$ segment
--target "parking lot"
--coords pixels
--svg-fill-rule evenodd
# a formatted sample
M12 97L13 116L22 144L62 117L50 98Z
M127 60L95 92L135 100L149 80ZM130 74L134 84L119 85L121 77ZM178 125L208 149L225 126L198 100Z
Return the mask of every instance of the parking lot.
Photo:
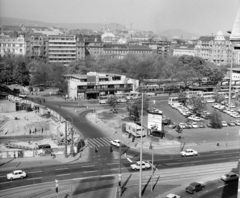
M187 129L183 129L183 135L185 138L185 142L190 143L196 143L198 144L208 142L216 142L218 141L227 143L231 141L233 141L240 140L239 132L240 128L240 126L230 126L224 127L221 129L213 129L206 126L204 127L206 128ZM178 110L174 109L169 105L167 101L157 101L155 105L158 109L162 110L164 115L169 118L174 122L178 124L182 122L186 124L187 118L182 115ZM233 120L240 120L240 118L234 118L225 113L222 112L218 110L215 110L221 115L222 119L223 120L228 121L226 122ZM169 133L173 136L177 138L178 134L175 129L168 129ZM211 113L214 109L211 105L211 103L210 103L208 104L207 105L207 111ZM203 121L203 123L207 123L207 121ZM166 129L168 128L167 126Z

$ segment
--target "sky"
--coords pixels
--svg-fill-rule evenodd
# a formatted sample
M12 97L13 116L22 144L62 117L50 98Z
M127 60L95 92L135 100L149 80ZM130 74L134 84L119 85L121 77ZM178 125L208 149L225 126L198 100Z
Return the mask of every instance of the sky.
M208 35L215 34L220 31L227 35L226 31L231 30L240 5L240 0L0 0L0 17L7 17L34 20L45 22L62 23L105 23L118 23L130 29L131 25L133 29L142 30L151 30L157 33L164 30L175 29L180 29L200 35Z

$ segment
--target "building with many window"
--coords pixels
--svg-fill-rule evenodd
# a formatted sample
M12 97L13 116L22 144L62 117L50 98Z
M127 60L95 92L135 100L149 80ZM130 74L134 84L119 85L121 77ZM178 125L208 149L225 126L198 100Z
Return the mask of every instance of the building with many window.
M181 45L183 46L178 46L174 48L173 49L173 56L179 56L186 55L195 56L195 45Z
M152 54L152 49L151 49L147 46L140 45L136 45L118 44L104 44L103 48L104 52L104 55L108 56L110 58L117 58L121 59L125 57L126 55L130 53L139 55L140 56Z
M75 36L59 35L49 35L48 38L48 61L51 62L62 63L66 66L68 66L70 62L75 61L76 59L76 41Z
M218 65L225 64L229 64L231 63L232 51L233 53L233 60L234 64L239 62L238 58L237 53L233 48L231 41L229 40L229 36L224 36L222 32L220 31L219 31L216 36L204 36L200 37L195 48L195 55L201 57L206 61L214 63Z
M46 35L39 33L29 33L25 35L26 51L26 56L27 56L31 58L38 58L42 59L46 61L48 57L48 39Z
M68 82L68 93L69 97L73 98L84 99L96 99L101 95L113 95L117 93L124 93L132 91L136 91L136 89L139 85L139 81L134 79L129 78L123 75L107 73L88 72L87 75L71 74L65 75L65 77Z
M22 34L17 37L4 36L0 36L0 54L1 58L4 54L12 53L10 54L19 55L25 55L26 51L25 52L26 47L25 44L25 40Z
M103 43L101 40L101 36L99 35L88 35L78 34L79 35L76 35L77 58L76 56L77 60L85 59L84 58L89 55L90 55L94 58L96 58L101 54L103 53Z

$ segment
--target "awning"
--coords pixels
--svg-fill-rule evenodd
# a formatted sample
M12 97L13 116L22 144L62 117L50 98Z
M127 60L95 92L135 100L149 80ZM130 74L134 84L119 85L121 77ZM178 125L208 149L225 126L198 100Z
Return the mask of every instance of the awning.
M97 91L87 91L86 94L99 93L99 91L95 90Z

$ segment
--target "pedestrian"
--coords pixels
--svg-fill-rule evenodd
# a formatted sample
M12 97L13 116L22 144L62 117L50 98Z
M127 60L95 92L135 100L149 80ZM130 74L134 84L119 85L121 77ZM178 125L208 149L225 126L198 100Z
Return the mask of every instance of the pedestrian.
M219 141L217 141L217 147L221 146L220 145Z
M96 146L95 149L95 153L98 153L98 150Z
M37 130L35 127L35 132L36 134Z
M42 134L43 132L43 127L42 129Z
M30 128L29 134L31 135L31 130Z

